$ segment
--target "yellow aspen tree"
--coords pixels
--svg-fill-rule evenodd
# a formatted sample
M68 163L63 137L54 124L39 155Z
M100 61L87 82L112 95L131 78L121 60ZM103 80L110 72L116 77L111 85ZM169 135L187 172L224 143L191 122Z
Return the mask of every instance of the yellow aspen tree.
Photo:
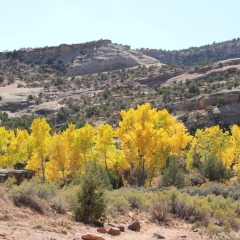
M76 150L74 144L75 124L70 124L66 130L62 133L63 140L66 144L67 145L68 157L69 161L68 162L68 176L69 180L71 180L76 177L76 175L78 171L79 166L78 165L78 157L76 153Z
M198 129L195 134L195 135L190 144L190 148L187 154L187 169L191 169L192 164L194 157L201 159L199 160L204 162L208 157L209 157L217 159L220 161L222 161L227 168L230 168L232 161L231 153L229 150L230 146L231 147L229 139L229 131L223 132L218 125L216 126L210 127L203 130Z
M54 134L53 138L52 136L51 147L49 153L49 161L46 168L46 176L47 180L48 180L59 183L61 185L65 185L68 172L69 160L68 148L67 143L61 133L57 133L59 134Z
M26 163L29 158L28 146L29 140L29 135L27 131L25 130L18 129L17 128L15 136L13 132L12 131L12 135L10 143L8 147L6 156L7 158L8 165L9 167L13 167L15 163Z
M187 145L191 138L184 125L180 123L172 116L168 113L166 109L160 111L155 108L151 108L151 104L147 103L145 105L138 105L136 110L132 109L132 108L127 111L121 111L122 121L119 122L119 126L116 132L121 142L121 145L129 164L134 163L135 168L141 172L140 181L140 185L143 185L145 181L145 173L147 173L150 183L157 170L165 166L167 158L171 155L177 155L181 154Z
M50 131L51 129L49 125L46 121L47 120L43 118L41 119L39 118L34 120L30 128L32 132L31 133L30 135L32 139L33 147L33 153L30 160L28 161L27 168L36 171L36 175L41 175L42 180L44 183L46 179L45 175L45 171L47 158L49 156L49 152L51 141Z
M65 139L68 143L69 161L69 173L72 179L74 178L83 171L87 163L91 156L92 150L94 143L95 134L95 130L91 125L87 124L85 126L79 129L75 129L75 125L70 125L70 126L63 134Z
M79 161L81 162L80 166L84 164L85 168L89 159L93 149L95 138L95 131L94 127L89 124L86 124L85 126L81 128L76 130L74 134L74 143L76 147L79 151Z
M10 163L10 166L8 160L7 155L8 147L11 140L14 136L14 132L11 130L9 131L4 128L6 127L0 127L0 167L12 167Z
M95 148L95 157L101 166L102 165L108 172L108 170L119 171L119 170L124 168L125 167L129 167L128 163L126 162L125 157L121 151L117 149L114 139L115 132L114 131L112 127L108 124L103 124L105 125L99 125L98 129L97 130Z
M231 146L228 150L231 153L228 155L232 156L232 162L234 166L233 168L239 178L240 174L240 130L239 126L235 125L234 124L231 128L230 142Z

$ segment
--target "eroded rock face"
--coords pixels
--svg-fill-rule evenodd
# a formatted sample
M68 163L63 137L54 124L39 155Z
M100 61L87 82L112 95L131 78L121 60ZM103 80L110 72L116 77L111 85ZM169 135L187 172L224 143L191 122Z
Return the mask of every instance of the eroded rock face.
M16 180L16 184L19 185L21 184L23 180L27 179L28 180L32 178L34 176L35 172L31 170L24 170L6 169L0 169L0 183L6 182L5 181L9 178L14 177Z
M76 50L85 54L75 56L72 63L69 68L67 75L72 76L94 73L105 71L115 70L124 68L128 68L140 65L147 64L159 64L159 61L153 58L144 55L140 52L135 51L128 48L130 47L109 43L102 43L97 46L91 46L87 48L81 49Z
M101 40L80 44L73 44L71 45L63 44L57 47L49 47L34 49L19 51L17 56L27 63L46 63L50 62L58 64L59 63L67 64L68 68L66 75L70 76L76 76L95 73L106 71L115 70L125 68L129 68L140 65L150 64L152 65L161 63L157 59L144 55L142 52L131 50L129 46L125 46L117 44L113 44L110 40ZM8 53L0 53L0 60L6 58Z
M189 65L193 66L200 63L205 60L216 62L227 58L240 58L240 39L231 40L219 43L206 46L197 47L191 48L186 49L169 51L160 49L144 49L140 50L146 55L153 57L157 59L163 63L170 64L185 65Z
M184 102L177 102L173 104L165 104L164 107L165 107L172 112L173 111L187 111L202 110L204 109L208 106L217 106L218 104L218 99L221 98L225 101L222 105L229 105L233 104L238 103L240 102L240 91L224 91L226 92L221 92L210 95L206 97L199 96L194 99L187 100Z

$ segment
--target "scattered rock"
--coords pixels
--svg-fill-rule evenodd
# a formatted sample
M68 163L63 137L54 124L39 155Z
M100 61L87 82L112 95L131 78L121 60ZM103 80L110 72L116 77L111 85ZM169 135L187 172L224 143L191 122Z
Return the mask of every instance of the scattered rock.
M20 185L23 180L28 180L32 178L34 176L35 172L31 170L26 170L6 169L0 169L0 181L1 183L5 182L8 178L13 177L15 177L17 186L18 185Z
M116 226L110 223L109 223L106 225L113 227L114 227Z
M100 233L104 233L103 234L107 232L108 231L104 228L99 228L96 230Z
M186 235L182 235L179 237L183 238L187 238L187 236Z
M194 232L199 232L197 231L201 230L201 228L197 228L192 231Z
M153 233L153 236L159 239L165 239L165 237L158 233Z
M88 233L83 235L82 234L82 239L87 240L104 240L106 239L102 237L94 234Z
M116 228L119 228L121 232L125 232L125 228L123 226L119 226Z
M131 212L127 215L132 218L134 215L134 214L135 213Z
M65 230L61 230L61 233L67 235L67 231Z
M119 228L113 227L111 227L107 232L108 234L113 235L120 235L121 232Z
M132 223L128 226L129 231L130 230L135 231L140 231L140 227L141 229L140 224L139 222L134 222Z

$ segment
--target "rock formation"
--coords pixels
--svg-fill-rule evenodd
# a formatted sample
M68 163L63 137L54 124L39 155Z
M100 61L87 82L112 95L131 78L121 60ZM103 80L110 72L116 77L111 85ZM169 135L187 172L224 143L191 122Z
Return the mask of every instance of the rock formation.
M23 170L7 169L0 169L0 183L6 182L5 181L9 178L14 177L16 180L16 184L19 185L20 185L23 180L27 179L27 180L31 179L34 175L35 174L34 171L30 170Z
M144 64L145 65L150 64L152 65L161 63L157 59L147 56L140 52L133 50L131 50L129 46L125 46L118 44L114 44L109 40L101 40L80 44L73 44L71 45L63 44L57 47L50 47L22 50L16 51L14 56L18 58L27 63L46 63L50 62L55 63L62 63L68 65L67 76L75 76L95 73L100 72L125 68L129 68ZM0 60L6 59L15 52L10 52L8 53L0 53Z

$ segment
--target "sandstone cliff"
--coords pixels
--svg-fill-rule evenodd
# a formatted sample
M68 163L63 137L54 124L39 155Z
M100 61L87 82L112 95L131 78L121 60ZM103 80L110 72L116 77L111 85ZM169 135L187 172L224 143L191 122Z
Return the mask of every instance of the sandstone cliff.
M145 55L153 57L157 59L161 62L167 64L173 64L193 66L197 64L201 64L203 62L215 62L226 59L233 58L240 58L240 38L218 43L212 43L214 44L197 47L191 47L187 49L168 51L161 49L141 49L140 51Z
M49 63L47 62L56 63L62 63L68 66L66 75L73 76L89 74L112 70L134 67L140 65L148 65L161 64L157 59L147 56L140 52L133 50L131 50L129 46L114 44L109 40L100 40L81 44L73 44L71 45L63 44L57 47L49 47L16 51L7 53L0 53L0 60L3 60L9 57L16 57L22 60L27 63Z

